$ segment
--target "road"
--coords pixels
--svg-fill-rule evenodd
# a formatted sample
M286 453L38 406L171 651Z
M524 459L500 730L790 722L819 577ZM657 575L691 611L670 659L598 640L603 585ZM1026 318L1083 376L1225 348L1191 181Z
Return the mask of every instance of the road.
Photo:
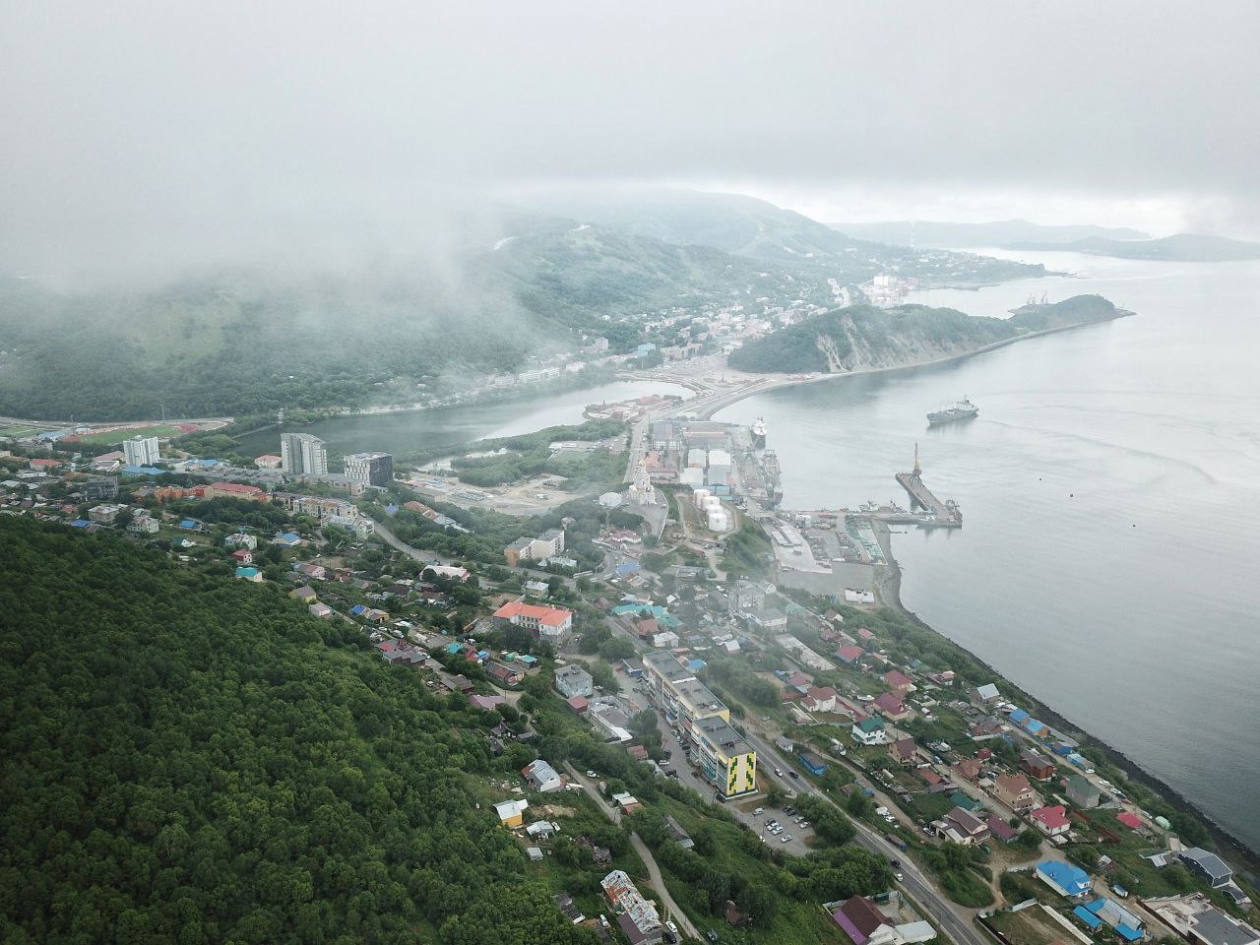
M872 852L888 858L901 859L903 879L899 883L910 897L916 901L956 945L991 945L990 941L976 929L973 923L975 912L952 903L936 890L930 879L907 857L903 857L901 851L886 841L881 834L862 823L850 818L856 829L855 843ZM795 793L814 795L838 807L832 800L803 779L798 781L773 777L771 770L776 766L785 771L791 770L787 761L766 741L749 730L744 736L757 752L759 773L770 781L779 781L782 787Z
M648 871L651 884L658 894L668 913L664 918L673 919L685 937L702 940L702 936L687 916L678 906L669 891L653 855L646 845L637 834L632 832L630 836L631 844L644 863ZM570 775L595 802L601 811L615 824L620 824L620 816L616 809L601 796L595 786L583 775L577 771L566 761L565 765Z
M388 528L379 521L373 520L375 524L374 533L392 547L423 563L436 563L443 566L449 566L453 564L452 560L443 557L431 551L423 551L415 548L398 539Z

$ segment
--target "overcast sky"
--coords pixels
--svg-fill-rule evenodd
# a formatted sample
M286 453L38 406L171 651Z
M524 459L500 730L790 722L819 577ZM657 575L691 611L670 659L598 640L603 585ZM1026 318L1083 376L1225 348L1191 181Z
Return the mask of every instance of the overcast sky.
M986 219L1025 216L1044 222L1097 222L1167 232L1184 228L1260 237L1260 55L1260 4L1113 2L759 2L511 3L130 2L0 1L0 266L45 272L271 251L292 242L329 246L401 239L439 231L448 204L535 182L654 182L753 192L830 221L885 218Z

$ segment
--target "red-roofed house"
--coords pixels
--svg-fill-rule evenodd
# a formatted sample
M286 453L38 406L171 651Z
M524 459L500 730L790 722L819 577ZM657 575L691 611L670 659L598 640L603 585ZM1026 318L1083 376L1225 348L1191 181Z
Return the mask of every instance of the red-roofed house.
M917 770L918 777L931 787L935 787L940 786L946 783L944 778L931 768L929 767Z
M847 665L852 665L857 663L863 655L863 651L859 647L850 645L838 648L835 652L835 656Z
M913 738L902 738L894 741L889 747L889 751L892 757L901 764L907 764L914 760L916 756L918 746Z
M964 758L954 766L954 770L963 778L968 781L975 782L980 776L982 767L976 759Z
M989 829L992 835L1003 842L1010 843L1018 834L1018 830L994 814L989 814L984 818L984 822Z
M1065 809L1061 804L1051 807L1044 807L1034 811L1029 815L1032 821L1042 832L1051 837L1066 834L1070 828L1070 820L1067 815Z
M856 632L859 639L866 641L874 640L876 637L874 633L865 628L858 628Z
M892 689L902 693L906 692L915 691L915 687L911 678L899 671L892 670L884 674L883 678L883 682Z
M233 552L231 556L234 561L241 565L250 565L253 561L253 554L251 550L247 548L242 548Z
M569 707L576 715L581 715L588 711L589 704L587 698L580 695L575 695L566 700Z
M572 614L569 610L543 605L528 604L520 601L513 601L502 606L492 615L496 618L532 631L543 642L558 643L572 627Z
M891 941L896 929L894 923L882 914L871 900L857 895L845 901L832 915L834 919L856 945L868 945L873 942L884 942Z
M47 471L61 467L62 463L58 460L47 458L36 458L31 460L29 464L31 468L40 469Z
M1117 820L1122 824L1134 830L1141 828L1142 822L1139 816L1131 812L1126 811L1117 815Z
M792 673L788 680L788 685L801 691L802 693L807 692L814 682L812 677L798 670Z
M833 712L836 707L837 694L834 688L828 687L811 687L800 705L807 711L825 713Z
M892 693L885 693L874 699L874 704L887 719L894 721L899 721L908 718L909 711L904 702L896 695Z

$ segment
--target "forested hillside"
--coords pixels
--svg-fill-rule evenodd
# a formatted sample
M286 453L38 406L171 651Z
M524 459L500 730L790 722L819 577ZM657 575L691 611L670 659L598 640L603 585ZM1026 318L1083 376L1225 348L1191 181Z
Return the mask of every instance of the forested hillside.
M1110 301L1095 295L1079 295L1055 304L1025 306L1008 319L970 316L953 309L911 305L886 310L863 304L820 314L746 344L729 355L732 368L758 373L839 372L910 365L973 352L986 346L1034 333L1108 320L1121 314Z
M9 943L380 943L593 942L552 907L549 891L523 877L525 854L490 811L475 809L468 780L496 767L476 714L429 694L410 671L389 667L364 647L357 627L308 618L275 590L176 569L164 555L107 535L91 536L23 519L0 518L0 758L0 940Z

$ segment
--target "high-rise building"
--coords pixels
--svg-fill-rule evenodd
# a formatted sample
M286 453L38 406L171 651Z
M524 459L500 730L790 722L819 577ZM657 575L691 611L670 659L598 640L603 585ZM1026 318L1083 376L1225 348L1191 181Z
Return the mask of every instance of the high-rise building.
M138 435L124 442L123 446L126 464L130 466L151 466L160 460L160 449L158 437L145 437Z
M281 470L292 475L310 475L315 476L328 474L326 442L311 434L299 433L282 433L281 438Z
M386 486L393 480L393 460L391 454L379 452L365 452L344 456L344 475L351 480L374 486Z

